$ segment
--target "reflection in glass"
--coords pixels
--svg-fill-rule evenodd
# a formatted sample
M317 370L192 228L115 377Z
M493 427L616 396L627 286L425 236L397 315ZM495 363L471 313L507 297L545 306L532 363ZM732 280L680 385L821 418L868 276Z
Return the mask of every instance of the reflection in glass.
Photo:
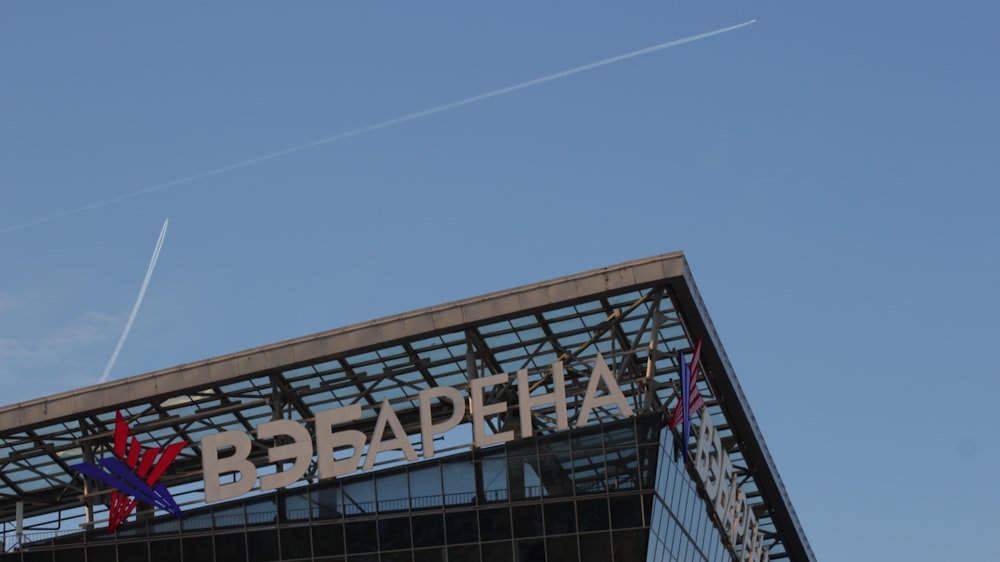
M408 474L411 497L411 504L413 509L421 509L442 506L442 490L440 464L434 463L427 466L417 467L410 470Z

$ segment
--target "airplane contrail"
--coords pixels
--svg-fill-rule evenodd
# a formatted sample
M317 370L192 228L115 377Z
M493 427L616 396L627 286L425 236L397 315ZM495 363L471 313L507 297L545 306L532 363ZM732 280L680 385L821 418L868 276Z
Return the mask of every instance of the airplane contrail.
M225 166L156 185L17 225L0 229L1 235L41 224L157 191L217 175L316 147L340 141L360 135L429 116L442 112L597 68L684 44L726 33L756 23L755 19L742 23L658 44L512 85L469 97L456 101L374 124L273 152Z
M161 229L154 251L136 301L111 357L98 383L105 382L119 354L132 326L143 299L154 269L166 235L168 224L168 218L166 218Z

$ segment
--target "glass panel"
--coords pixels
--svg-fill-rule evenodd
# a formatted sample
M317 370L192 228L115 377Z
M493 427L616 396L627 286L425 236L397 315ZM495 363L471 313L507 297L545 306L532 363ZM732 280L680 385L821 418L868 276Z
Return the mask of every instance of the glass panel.
M474 512L454 512L445 514L446 519L447 539L448 544L455 544L473 542L479 541L477 519ZM476 555L478 558L478 549Z
M412 520L412 527L413 543L415 547L430 546L437 546L445 544L444 522L442 514L431 514L433 515L414 516Z
M180 540L176 539L172 540L150 541L151 562L177 562L181 556L181 549Z
M411 495L412 509L421 509L433 507L438 507L442 505L442 490L440 464L433 463L428 466L417 468L408 472Z
M607 498L602 498L590 500L583 500L578 502L577 507L578 528L581 532L588 531L606 530L610 528Z
M238 505L213 510L213 516L216 528L233 527L243 526L245 520L244 509L244 505L241 501Z
M375 521L359 521L345 523L346 546L348 553L360 553L377 552L377 529Z
M613 553L615 560L645 560L648 535L648 530L641 530L617 531L613 532ZM681 560L692 560L692 558L685 557Z
M54 562L85 562L85 548L72 548L70 549L58 550L54 551ZM10 560L15 560L14 555L9 555ZM0 560L8 560L8 559L0 555ZM154 559L154 562L158 562L162 559ZM178 555L179 553L179 543L178 545Z
M279 530L281 559L291 559L311 556L310 527L292 527Z
M214 536L215 552L219 553L221 557L234 562L246 560L246 551L245 536L243 532L235 533L222 534ZM131 562L132 558L118 558L121 560Z
M492 458L484 459L481 463L484 500L487 502L502 501L507 500L508 496L507 473L507 462L505 458Z
M410 519L407 517L396 517L398 518L382 519L378 521L379 535L379 547L381 551L390 550L396 550L406 548L411 548Z
M344 553L344 548L343 525L339 524L332 525L321 525L313 527L312 538L314 556L337 555Z
M485 509L479 512L479 524L481 537L481 541L499 540L511 538L511 532L510 511L507 507L492 509Z
M212 517L211 513L202 513L197 515L194 515L182 521L182 527L185 531L192 530L197 530L212 529Z
M409 509L409 490L407 484L407 476L405 472L398 472L379 476L375 480L375 484L378 501L378 512L405 511Z
M384 552L380 555L379 562L412 562L412 554L408 551L400 551L398 552Z
M611 535L607 532L601 532L599 533L587 533L579 536L580 551L585 554L587 560L612 560L611 547Z
M413 553L414 559L413 557L414 562L445 562L445 548L441 547L437 547L439 548L415 550Z
M472 544L472 545L458 546L449 546L447 550L448 560L459 560L463 562L480 562L479 544Z
M246 537L249 562L270 562L279 559L278 550L278 536L276 531L272 530L256 531L247 533Z
M550 537L546 539L546 549L549 561L568 562L574 562L580 560L577 544L577 537L574 535L559 537ZM588 555L587 560L595 560Z
M537 562L545 559L545 547L543 539L531 539L527 540L516 541L515 546L515 554L517 562Z
M445 501L446 505L454 505L469 504L474 501L476 493L475 476L473 464L470 460L446 462L441 465L444 485Z
M481 545L482 562L514 562L513 544L510 540L505 542L487 543Z
M108 561L110 562L116 560L115 547L112 545L104 545L100 546L94 546L86 548L88 560L95 560Z
M343 484L343 494L344 512L347 514L356 514L373 513L375 510L375 500L373 482L369 477L364 479L348 482Z
M139 543L122 543L118 545L118 560L133 562L145 562L149 560L147 545L144 541Z
M544 504L545 530L546 535L572 533L576 531L576 520L575 507L573 502L559 502L561 503Z
M247 520L247 525L275 524L277 517L277 512L273 496L246 502Z
M613 528L617 529L637 527L642 527L642 504L640 496L636 495L634 496L623 496L610 498L611 521L613 522Z
M544 531L542 523L542 512L541 505L529 505L525 506L516 506L512 508L514 535L517 538L541 536Z
M311 493L311 498L315 501L317 509L316 516L321 519L327 519L339 517L342 513L341 508L341 492L339 482L332 485L327 484Z
M214 558L213 541L211 536L202 536L182 539L183 559L186 562L213 562ZM113 560L113 558L92 558L88 551L88 560Z
M308 520L312 517L318 516L318 507L314 505L310 493L308 492L291 495L284 498L285 514L286 520L291 521L303 521Z

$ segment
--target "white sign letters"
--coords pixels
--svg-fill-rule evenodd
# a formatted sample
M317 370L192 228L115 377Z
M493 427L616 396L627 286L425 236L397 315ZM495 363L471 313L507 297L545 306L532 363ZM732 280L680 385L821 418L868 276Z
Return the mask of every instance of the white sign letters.
M318 412L315 416L315 451L320 479L333 478L373 468L379 453L398 451L409 461L434 457L434 438L458 426L469 412L472 422L473 446L480 447L534 436L532 408L554 404L557 429L569 429L564 368L560 360L551 367L553 385L551 393L531 395L527 369L516 372L520 428L517 436L514 429L487 434L486 418L508 412L509 404L505 402L486 404L484 394L488 388L509 383L511 376L505 373L472 379L469 383L469 397L465 397L459 389L451 387L434 387L418 392L421 454L417 452L387 398L381 405L371 438L356 429L334 430L337 426L360 420L362 416L361 404L355 404ZM251 491L258 478L256 467L249 459L252 443L249 435L241 431L228 431L203 437L201 441L206 502L213 502L237 497ZM260 476L260 490L267 490L285 487L301 479L314 456L313 442L306 427L292 420L281 419L262 423L256 429L258 440L284 436L285 444L268 449L268 462L293 461L290 469ZM602 356L598 353L575 423L576 427L586 426L594 409L616 406L620 416L633 416L633 411ZM436 398L452 402L453 412L448 419L434 423L431 405ZM352 449L350 458L334 459L334 451ZM237 475L235 481L223 485L219 478L229 474ZM232 453L220 459L219 450L231 447ZM386 427L391 429L393 437L386 440ZM367 453L362 467L361 459L367 443Z

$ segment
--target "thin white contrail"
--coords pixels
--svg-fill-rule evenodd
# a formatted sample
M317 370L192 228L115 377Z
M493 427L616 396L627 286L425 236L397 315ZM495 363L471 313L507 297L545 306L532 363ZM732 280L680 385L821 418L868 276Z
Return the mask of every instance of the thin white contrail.
M164 222L153 252L145 277L143 281L136 301L133 307L124 329L118 341L111 357L98 383L105 382L120 352L132 326L143 299L154 269L166 235L168 224L168 217Z
M23 229L168 188L213 176L319 146L336 142L410 121L422 118L455 108L474 103L625 60L718 35L744 27L756 22L755 18L739 24L662 43L605 59L459 100L371 125L330 136L211 170L173 180L168 182L124 194L105 200L55 214L18 225L0 229L0 235Z

